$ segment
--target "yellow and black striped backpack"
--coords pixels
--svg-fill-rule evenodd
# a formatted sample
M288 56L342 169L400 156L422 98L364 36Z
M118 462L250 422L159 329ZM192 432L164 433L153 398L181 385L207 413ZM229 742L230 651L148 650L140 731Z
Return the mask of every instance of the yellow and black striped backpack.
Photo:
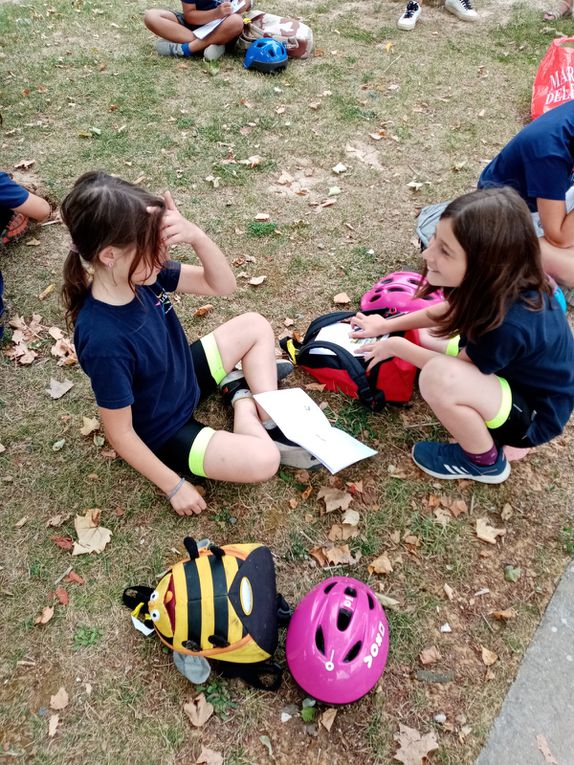
M183 542L190 557L175 564L162 578L154 589L144 586L129 587L124 591L123 601L132 611L132 616L145 626L156 632L161 641L175 652L216 660L218 671L229 676L240 676L256 687L275 690L281 682L281 668L272 660L278 641L278 627L288 623L291 613L288 603L277 593L273 559L269 548L257 543L199 547L195 540L187 536Z

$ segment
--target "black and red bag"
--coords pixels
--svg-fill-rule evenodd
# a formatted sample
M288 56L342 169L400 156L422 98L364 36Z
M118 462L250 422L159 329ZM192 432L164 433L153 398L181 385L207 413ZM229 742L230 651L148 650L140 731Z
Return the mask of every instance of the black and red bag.
M356 314L355 312L341 311L320 316L311 323L301 343L289 337L281 340L280 345L289 356L294 364L307 371L329 391L340 391L353 398L357 399L370 410L379 411L387 404L405 404L412 397L417 367L395 356L378 363L368 374L366 361L337 344L317 339L320 330L333 324L346 321ZM415 329L403 333L397 333L418 345L418 333Z

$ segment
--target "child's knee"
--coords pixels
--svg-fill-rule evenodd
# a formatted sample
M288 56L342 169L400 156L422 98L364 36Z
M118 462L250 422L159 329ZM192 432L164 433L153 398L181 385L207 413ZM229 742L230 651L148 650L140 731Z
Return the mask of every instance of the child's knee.
M280 452L272 442L270 445L264 444L250 462L251 482L258 483L266 481L272 478L278 472L280 461Z
M159 9L149 9L144 12L144 23L146 27L152 31L154 31L158 21L162 19L162 11Z
M259 339L263 337L270 337L274 343L275 342L273 328L267 319L260 314L255 312L249 312L242 315L242 317L249 332L255 339Z
M228 17L225 27L225 31L226 37L225 42L229 42L240 36L244 27L244 22L242 16L236 13Z
M453 400L453 390L457 384L456 380L457 375L451 358L444 356L437 356L426 363L421 372L419 378L419 388L422 396L428 402L440 402Z

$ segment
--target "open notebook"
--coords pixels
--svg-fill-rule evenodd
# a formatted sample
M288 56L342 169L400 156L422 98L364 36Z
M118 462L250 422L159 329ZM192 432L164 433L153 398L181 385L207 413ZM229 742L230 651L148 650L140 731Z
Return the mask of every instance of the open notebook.
M300 387L257 394L254 397L288 438L306 449L318 459L333 473L367 457L374 456L377 452L343 431L332 426L317 404Z

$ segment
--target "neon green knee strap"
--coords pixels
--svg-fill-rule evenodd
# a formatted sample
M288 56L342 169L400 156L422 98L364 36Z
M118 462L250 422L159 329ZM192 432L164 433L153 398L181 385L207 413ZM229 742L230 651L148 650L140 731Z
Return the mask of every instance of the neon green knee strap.
M508 381L504 378L497 376L501 386L502 398L499 409L495 417L488 421L484 421L488 429L496 429L506 422L510 414L512 405L512 393Z
M194 440L190 449L188 457L188 464L191 474L201 477L207 477L204 471L204 460L207 447L211 439L216 431L209 427L204 427L198 434Z
M203 347L211 374L216 384L219 385L219 384L227 374L224 368L218 346L214 334L212 333L202 337L200 341Z
M451 338L448 341L445 352L446 355L454 357L458 356L459 352L460 335L456 335Z

